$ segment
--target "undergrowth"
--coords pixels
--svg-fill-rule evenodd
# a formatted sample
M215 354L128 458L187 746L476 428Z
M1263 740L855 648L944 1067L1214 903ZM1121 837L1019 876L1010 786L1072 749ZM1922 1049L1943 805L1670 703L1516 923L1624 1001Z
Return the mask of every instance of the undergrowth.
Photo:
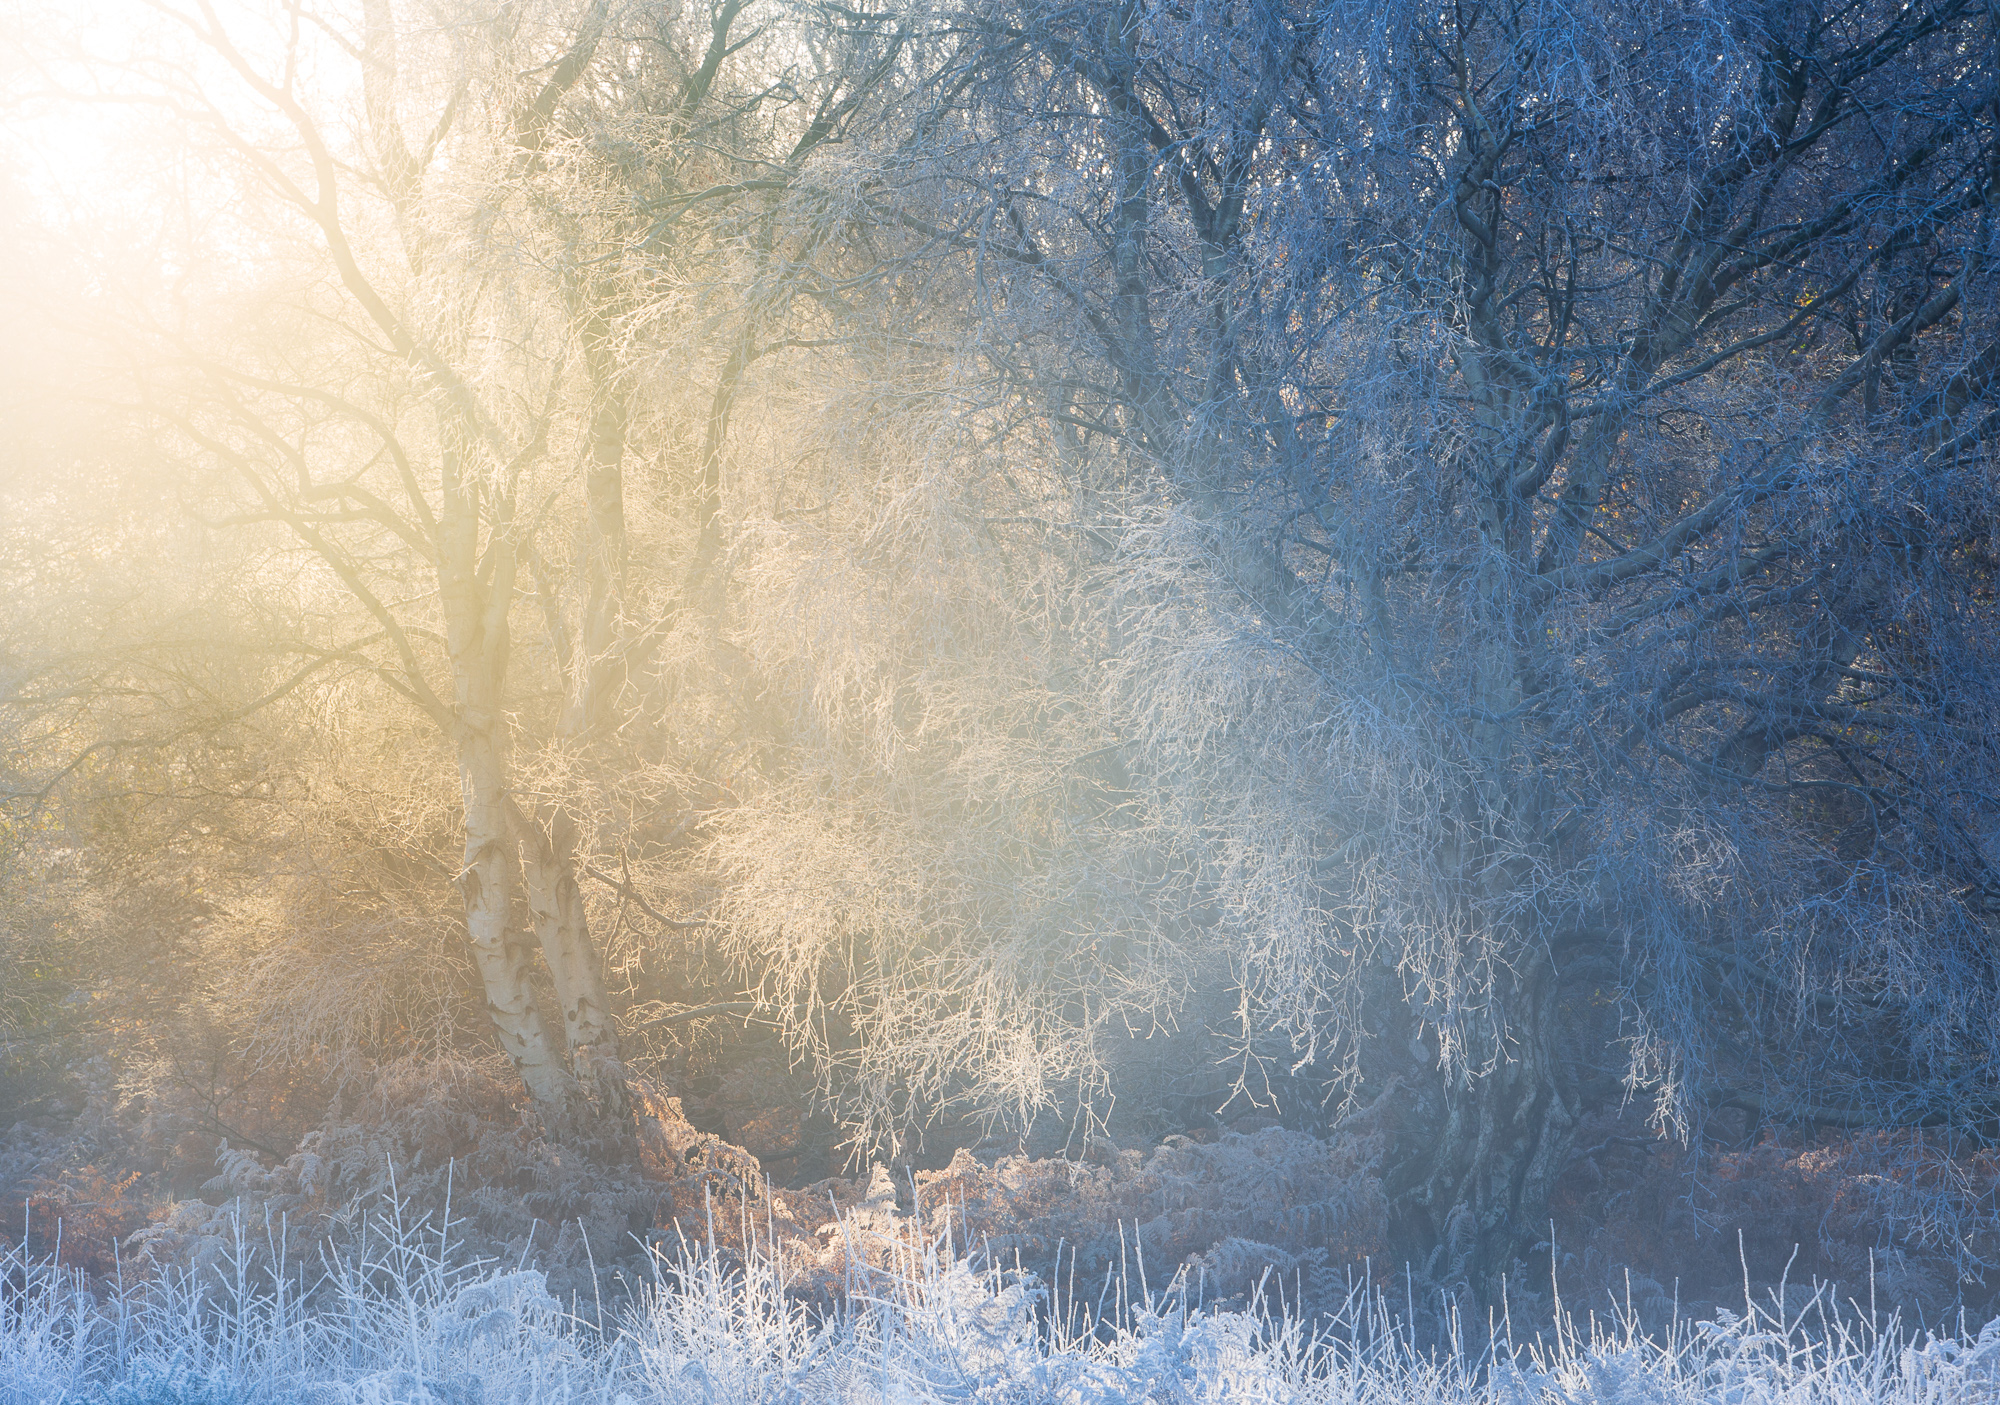
M1916 1335L1856 1307L1843 1313L1827 1291L1784 1294L1649 1335L1630 1317L1588 1315L1525 1339L1501 1319L1480 1348L1418 1345L1387 1294L1362 1279L1313 1327L1284 1310L1282 1284L1270 1276L1243 1306L1216 1306L1200 1274L1121 1281L1109 1308L941 1235L918 1242L845 1220L842 1234L878 1237L877 1252L850 1252L844 1289L832 1303L801 1299L785 1246L751 1225L739 1227L740 1254L685 1242L655 1253L653 1281L620 1305L557 1299L540 1271L465 1257L453 1243L451 1222L409 1217L393 1205L370 1219L354 1253L304 1265L283 1260L283 1227L237 1224L221 1257L203 1267L108 1289L50 1258L17 1248L0 1253L0 1405L500 1405L504 1403L807 1405L835 1401L1205 1405L1206 1401L1360 1405L1978 1405L2000 1399L2000 1322Z

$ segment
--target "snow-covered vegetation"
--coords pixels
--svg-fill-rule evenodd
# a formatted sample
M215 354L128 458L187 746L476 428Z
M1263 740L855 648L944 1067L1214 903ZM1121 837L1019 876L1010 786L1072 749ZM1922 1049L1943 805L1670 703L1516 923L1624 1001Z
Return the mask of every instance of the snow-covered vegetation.
M1151 1284L1129 1272L1088 1292L955 1253L948 1238L853 1273L835 1305L812 1307L790 1292L784 1255L760 1249L741 1259L702 1245L657 1260L653 1281L619 1302L559 1300L536 1270L464 1261L430 1221L412 1223L392 1211L368 1223L359 1252L302 1269L265 1256L283 1237L240 1225L216 1268L112 1289L15 1250L0 1256L0 1405L276 1405L500 1405L504 1402L680 1403L937 1402L1325 1402L1329 1405L1643 1405L1971 1404L2000 1399L2000 1321L1918 1333L1824 1289L1745 1302L1745 1310L1646 1334L1631 1316L1571 1318L1529 1340L1503 1317L1484 1328L1448 1321L1422 1341L1382 1289L1358 1282L1338 1310L1309 1325L1285 1311L1283 1284L1268 1281L1250 1309L1213 1307L1198 1278Z

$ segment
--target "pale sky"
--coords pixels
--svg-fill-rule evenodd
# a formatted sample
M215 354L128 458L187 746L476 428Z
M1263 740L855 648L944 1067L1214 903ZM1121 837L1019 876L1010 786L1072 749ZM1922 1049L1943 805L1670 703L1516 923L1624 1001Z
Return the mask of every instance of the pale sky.
M199 0L90 0L78 5L43 0L0 0L0 127L4 127L0 172L31 208L16 213L72 230L78 221L156 219L166 212L145 209L165 178L178 185L187 172L169 169L186 155L172 114L117 101L143 87L158 89L160 77L176 72L239 125L253 128L269 117L222 62L198 43L174 14L199 15ZM227 0L215 7L234 40L264 56L275 76L290 25L287 7L278 0ZM357 81L352 64L309 25L299 35L310 60L333 58L319 78L347 87Z

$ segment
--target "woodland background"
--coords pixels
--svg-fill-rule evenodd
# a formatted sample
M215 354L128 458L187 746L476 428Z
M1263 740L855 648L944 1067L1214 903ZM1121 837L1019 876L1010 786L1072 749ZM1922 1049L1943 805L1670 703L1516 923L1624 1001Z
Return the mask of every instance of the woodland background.
M857 1252L834 1223L952 1234L1054 1278L1098 1279L1139 1257L1233 1303L1278 1280L1303 1304L1337 1303L1356 1272L1396 1275L1409 1306L1625 1302L1652 1320L1708 1310L1788 1271L1940 1322L2000 1291L2000 693L1993 432L2000 427L2000 21L1964 0L1589 3L631 0L196 4L8 11L0 316L0 1234L99 1278L217 1269L246 1216L303 1256L348 1242L384 1202L457 1217L466 1251L541 1266L557 1299L629 1291L649 1248L713 1233L748 1262L747 1223L796 1250L794 1294L836 1296Z

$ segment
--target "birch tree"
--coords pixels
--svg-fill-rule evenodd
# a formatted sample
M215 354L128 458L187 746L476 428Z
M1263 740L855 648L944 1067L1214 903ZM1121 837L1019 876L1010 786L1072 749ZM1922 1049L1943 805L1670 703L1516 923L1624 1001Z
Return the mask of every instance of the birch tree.
M614 726L626 548L622 498L633 385L620 378L615 246L592 278L565 277L535 202L578 137L576 109L642 43L677 84L683 126L708 96L741 6L720 6L687 49L671 31L607 37L608 7L416 16L371 2L357 15L288 10L268 32L203 6L176 14L220 77L155 67L137 98L174 112L235 162L252 207L304 236L319 271L276 300L289 324L224 343L179 333L147 380L147 397L183 458L211 472L209 506L223 526L278 525L351 634L298 641L307 657L330 668L365 670L430 726L457 763L464 829L460 887L469 944L496 1033L550 1135L620 1156L631 1153L631 1111L604 959L579 886L589 864L574 811L523 781L521 747L575 749ZM552 522L576 522L580 629L572 630L567 575L548 559ZM571 267L590 267L576 241L619 237L601 225L569 233ZM523 658L518 613L525 595L542 604ZM358 98L358 126L344 126L337 103L343 90ZM548 687L561 701L544 710L534 700Z

